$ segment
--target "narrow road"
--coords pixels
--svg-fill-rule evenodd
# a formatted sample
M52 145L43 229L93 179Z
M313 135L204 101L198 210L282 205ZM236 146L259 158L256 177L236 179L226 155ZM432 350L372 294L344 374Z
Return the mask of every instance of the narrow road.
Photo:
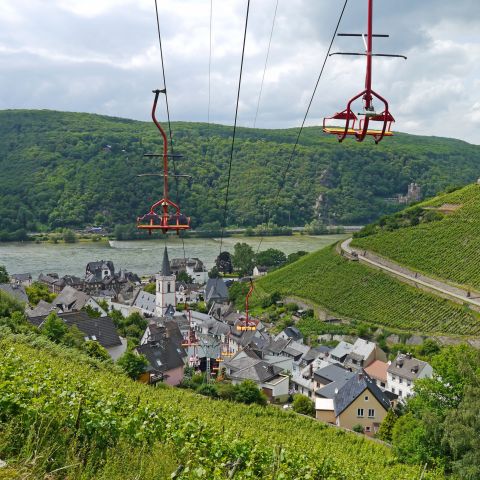
M341 243L341 250L351 256L355 255L360 262L371 265L386 272L391 275L396 277L400 280L406 281L410 284L414 284L418 288L425 287L433 293L438 292L440 296L449 298L458 303L466 303L472 306L475 310L480 311L480 300L477 293L471 296L471 292L448 284L438 280L413 271L387 259L381 257L371 252L354 248L350 246L352 239L351 237Z

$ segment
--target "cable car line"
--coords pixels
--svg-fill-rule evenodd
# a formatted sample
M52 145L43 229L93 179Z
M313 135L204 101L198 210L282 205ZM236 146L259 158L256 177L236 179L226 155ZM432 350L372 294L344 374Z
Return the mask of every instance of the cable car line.
M260 89L257 103L255 115L253 123L253 128L255 128L259 110L263 89L266 72L270 53L272 39L276 20L277 12L278 8L279 0L276 1L273 18L272 23L268 45L263 72Z
M319 74L315 85L305 114L289 159L284 172L272 204L273 208L274 207L285 184L286 178L294 158L302 132L315 96L327 62L336 36L345 12L349 0L345 0L343 7L341 11L333 34L326 54ZM270 220L272 208L267 211L266 225L268 226ZM264 239L264 235L262 235L256 253L258 253Z
M225 201L221 234L220 247L220 254L222 251L223 241L228 211L228 204L232 165L236 134L240 94L243 69L244 58L249 15L250 4L250 0L247 0L247 4L245 24L243 42L241 59L237 96L233 132L229 163Z

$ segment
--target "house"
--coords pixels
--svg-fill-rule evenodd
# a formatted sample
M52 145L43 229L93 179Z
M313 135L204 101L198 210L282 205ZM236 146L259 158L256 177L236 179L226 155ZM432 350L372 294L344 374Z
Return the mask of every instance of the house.
M289 395L289 379L288 375L283 374L283 368L271 364L261 359L253 352L247 349L238 353L229 361L224 364L228 376L234 385L241 383L246 380L253 380L257 385L267 396L270 402L282 402L287 400Z
M107 312L89 295L70 286L65 286L58 296L52 301L52 305L57 308L63 313L82 310L84 308L89 307L100 313L100 316L107 316Z
M357 425L361 425L365 434L371 436L378 432L379 427L391 406L389 399L379 388L373 380L366 373L362 371L355 373L336 393L333 397L315 399L316 419L345 428L350 429Z
M390 364L387 370L387 389L398 396L400 400L409 397L413 394L413 387L415 380L423 378L431 378L433 374L433 369L428 363L415 358L409 353L399 353L396 358L395 361Z
M133 302L132 306L139 310L142 314L150 316L155 315L156 307L156 295L152 294L140 289L137 294Z
M357 371L366 367L376 360L386 361L388 359L384 351L374 342L358 338L353 345L351 352L346 357L344 363L345 367L353 371Z
M299 331L297 327L293 326L288 326L290 327L287 327L275 337L275 340L280 339L291 339L298 342L303 343L303 336L301 332Z
M371 378L376 382L377 386L384 390L387 388L387 371L389 367L389 363L378 360L376 360L369 365L369 366L364 369L367 374Z
M345 369L341 364L329 364L319 369L314 371L314 380L316 389L315 394L317 397L326 398L334 398L338 392L355 374Z
M194 303L198 302L200 297L200 292L192 285L187 284L184 282L176 282L176 304Z
M127 341L119 336L112 319L108 316L97 318L90 317L86 312L79 311L77 312L59 313L58 316L70 327L75 326L83 333L85 341L96 341L105 348L113 360L117 359L127 350ZM38 317L28 317L29 322L41 329L48 315L43 315Z
M183 337L177 324L167 318L162 318L150 323L148 329L149 333L146 338L142 339L143 343L135 349L136 353L145 357L149 363L146 372L140 376L140 381L150 384L154 384L161 381L173 386L177 385L182 381L183 377L187 354L185 350L182 346Z
M31 286L32 282L32 275L29 273L24 273L22 274L11 274L10 277L10 283L15 284L22 285L25 287Z
M84 290L84 280L78 277L71 275L66 275L56 280L53 284L53 293L59 293L67 286L73 287L75 289L80 290Z
M54 284L59 278L58 274L54 273L50 273L46 274L40 273L39 277L38 278L38 282L43 284L47 286L48 287L50 292L55 293L55 288Z
M353 345L350 343L344 341L340 341L337 346L332 349L330 353L330 358L332 363L339 363L343 364L345 361L347 356L353 349Z
M223 303L228 301L229 296L228 294L228 290L223 279L219 278L209 278L206 285L205 290L205 300L207 304L211 302Z
M26 308L25 312L28 317L37 317L46 316L53 311L58 314L61 310L50 303L49 303L41 299L38 304L32 309Z
M83 290L89 293L93 294L103 290L112 290L118 293L128 284L135 285L139 285L141 282L139 277L131 272L128 272L122 269L118 272L115 272L114 262L101 260L96 262L89 262L86 267L86 271L85 276Z
M6 283L4 284L0 284L0 290L6 293L20 302L28 304L28 297L26 293L24 285L21 285Z
M268 267L264 266L255 266L253 269L253 277L258 277L265 276L268 272Z
M195 257L186 259L184 258L175 258L170 261L170 267L173 273L177 276L182 272L186 272L193 280L193 282L199 284L203 284L207 282L208 278L208 272L202 261Z

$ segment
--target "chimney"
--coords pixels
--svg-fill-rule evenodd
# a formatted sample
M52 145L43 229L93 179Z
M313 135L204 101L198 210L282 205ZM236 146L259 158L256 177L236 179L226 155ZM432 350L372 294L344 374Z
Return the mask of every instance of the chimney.
M359 381L363 380L364 376L363 371L359 371L357 375L357 377L358 381Z
M406 355L407 360L408 359L411 359L412 357L412 355L409 351Z
M309 372L310 374L310 378L313 378L313 364L314 363L310 364Z

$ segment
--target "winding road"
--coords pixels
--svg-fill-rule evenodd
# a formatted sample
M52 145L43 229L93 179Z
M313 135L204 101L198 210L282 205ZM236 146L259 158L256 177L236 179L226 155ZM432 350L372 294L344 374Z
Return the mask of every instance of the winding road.
M382 270L388 274L417 288L425 289L439 296L453 300L457 303L468 304L476 311L480 311L480 297L478 293L469 291L432 278L411 270L371 252L351 247L352 237L341 243L341 251L347 254L351 257L354 256L361 262Z

